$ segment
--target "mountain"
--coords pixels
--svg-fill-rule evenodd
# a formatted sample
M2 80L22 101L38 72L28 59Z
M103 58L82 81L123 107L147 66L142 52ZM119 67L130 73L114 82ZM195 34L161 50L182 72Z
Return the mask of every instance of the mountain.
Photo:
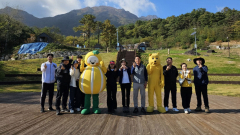
M143 16L142 16L138 19L143 20L150 20L157 19L159 18L155 15L149 15L145 17Z
M131 23L135 23L135 22L140 19L135 15L123 9L117 9L112 7L104 6L101 6L97 7L88 7L81 9L77 10L73 10L65 14L58 15L53 17L38 18L30 14L25 11L11 8L12 7L6 7L2 9L0 9L0 14L6 13L10 14L11 13L18 13L22 22L28 26L31 26L29 27L35 26L41 28L46 27L44 26L50 27L55 26L60 28L62 34L65 35L73 35L78 34L73 31L73 27L80 25L79 20L86 14L91 14L95 16L96 16L96 21L100 21L102 22L108 19L112 22L111 23L115 25L115 27ZM17 19L17 17L14 18Z

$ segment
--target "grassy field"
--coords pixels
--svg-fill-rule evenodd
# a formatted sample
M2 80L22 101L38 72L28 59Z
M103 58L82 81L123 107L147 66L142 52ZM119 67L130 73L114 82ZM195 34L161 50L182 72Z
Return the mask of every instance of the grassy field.
M208 93L214 95L230 96L235 97L240 97L240 94L239 85L234 85L216 84L209 84L208 87ZM0 93L13 92L41 92L41 84L24 84L22 85L1 85L0 89ZM180 92L180 87L178 83L177 86L177 91ZM119 93L121 91L120 86L121 85L118 85L118 89ZM195 88L193 84L193 93L195 93ZM57 87L55 83L55 91L57 91ZM147 86L146 91L148 88ZM133 90L132 88L131 90ZM106 92L106 89L105 90ZM162 90L163 92L163 89Z
M216 49L217 53L210 54L205 52L207 51L203 51L197 50L206 61L206 64L209 69L209 73L240 73L240 58L238 54L240 51L240 49L231 50L235 55L230 58L228 56L228 50L217 50ZM39 68L41 64L48 59L45 58L41 59L20 60L14 61L0 61L0 81L12 81L21 80L28 81L32 80L39 81L42 79L39 77L22 77L4 78L5 74L41 74L41 72L37 72L37 68ZM195 66L193 61L188 62L187 59L189 58L192 60L197 56L185 55L182 54L187 50L177 49L171 49L169 55L167 54L167 50L147 50L146 55L152 53L159 52L161 57L161 64L165 66L165 60L168 56L173 58L173 64L178 68L180 68L180 64L183 62L187 63L189 68L193 68ZM209 94L213 94L231 96L240 96L239 85L232 85L214 84L210 84L209 87ZM41 85L37 84L31 85L25 84L27 85L5 85L0 87L0 92L39 92L41 89ZM209 76L209 79L213 81L240 81L240 77L235 77L213 76ZM110 60L116 60L117 52L111 53L100 53L105 64L107 67ZM54 58L53 61L59 65L62 58ZM76 59L76 57L73 58Z

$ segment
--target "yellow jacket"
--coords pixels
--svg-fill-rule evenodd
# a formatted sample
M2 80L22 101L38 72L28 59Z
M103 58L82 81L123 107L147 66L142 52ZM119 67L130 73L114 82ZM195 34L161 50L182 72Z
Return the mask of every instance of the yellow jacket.
M192 73L188 74L186 78L182 84L181 87L192 87L192 83L189 84L187 79L189 79L187 78L191 79L191 74ZM179 77L182 79L184 79L184 77L181 71L179 74Z

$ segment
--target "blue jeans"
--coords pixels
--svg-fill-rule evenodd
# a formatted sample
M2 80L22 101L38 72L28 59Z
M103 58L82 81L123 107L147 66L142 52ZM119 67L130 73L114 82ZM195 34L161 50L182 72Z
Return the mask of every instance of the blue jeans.
M69 109L80 108L80 89L78 87L74 87L70 86L70 94L69 105Z

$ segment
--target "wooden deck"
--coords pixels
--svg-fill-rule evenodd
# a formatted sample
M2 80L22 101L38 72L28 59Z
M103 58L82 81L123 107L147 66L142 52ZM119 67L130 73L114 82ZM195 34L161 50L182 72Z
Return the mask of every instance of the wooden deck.
M105 135L140 134L144 135L171 134L177 134L181 135L188 134L190 135L195 134L223 134L240 135L240 98L232 97L209 95L210 109L212 113L207 114L203 112L198 113L194 112L190 114L184 114L181 104L181 98L179 94L177 96L177 103L180 113L176 114L172 112L164 114L161 114L156 111L154 113L145 115L140 113L136 114L132 114L133 108L132 92L131 95L131 112L127 114L122 113L121 100L121 92L117 93L118 108L115 114L108 114L106 106L106 92L100 93L100 107L102 111L102 114L94 114L86 115L65 113L59 116L55 115L55 111L51 112L40 113L40 93L0 93L0 134L26 134L30 135L37 134L90 134ZM196 106L196 97L194 93L192 97L191 107L192 111ZM145 105L149 105L147 101ZM140 104L140 98L139 100L139 106ZM45 108L49 106L47 104Z

